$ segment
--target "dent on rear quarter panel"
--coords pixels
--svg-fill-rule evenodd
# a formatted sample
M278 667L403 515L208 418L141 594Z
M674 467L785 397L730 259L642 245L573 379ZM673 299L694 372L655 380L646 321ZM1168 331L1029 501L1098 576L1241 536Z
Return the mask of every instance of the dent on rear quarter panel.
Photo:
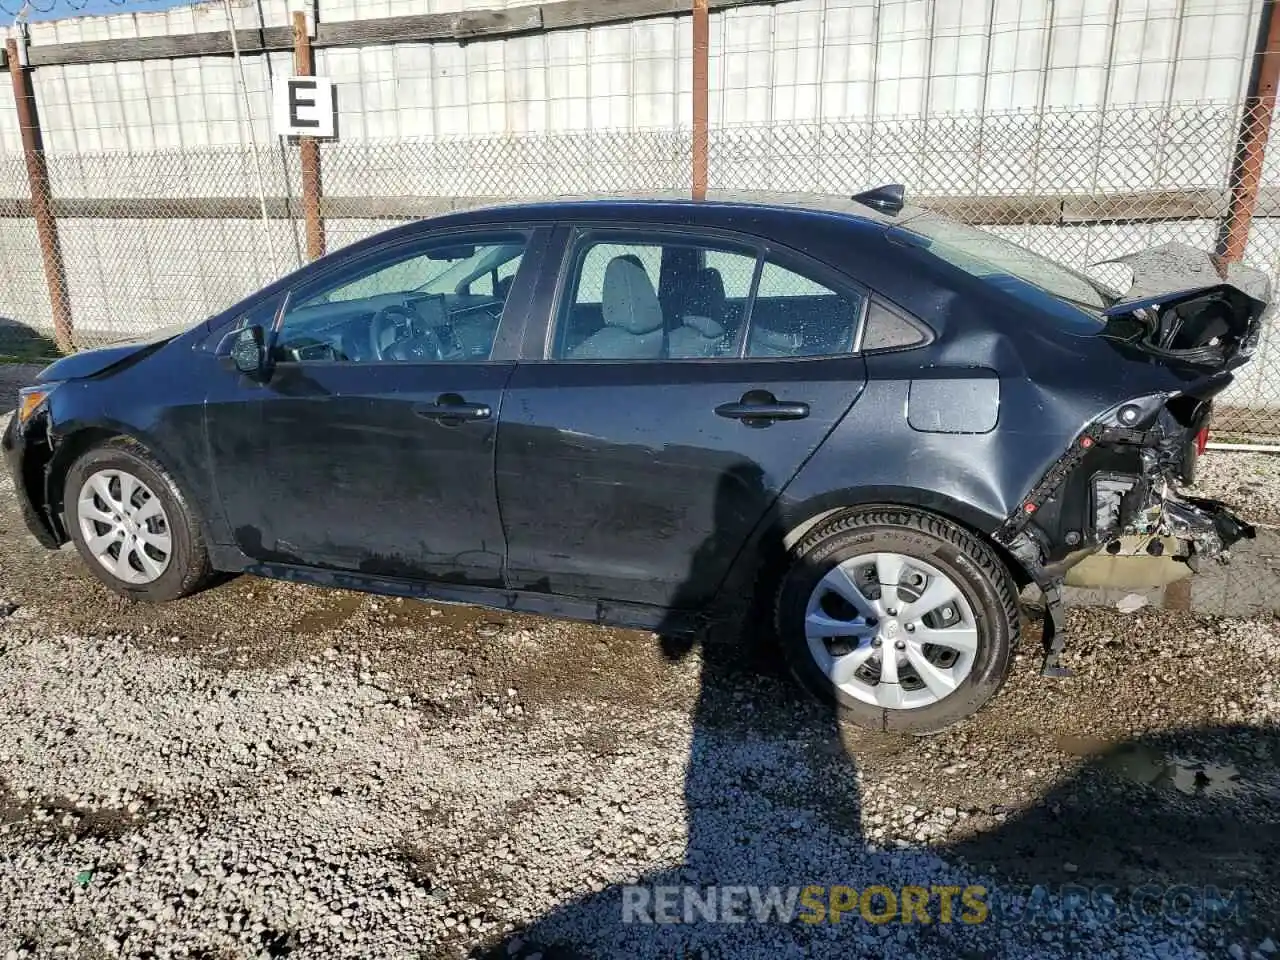
M789 527L824 509L870 502L884 502L916 506L942 513L986 532L994 531L1007 513L1010 501L999 480L998 462L1005 442L999 431L942 433L913 431L907 423L910 378L885 377L883 369L875 379L870 379L858 400L821 447L786 488L779 504L784 526Z

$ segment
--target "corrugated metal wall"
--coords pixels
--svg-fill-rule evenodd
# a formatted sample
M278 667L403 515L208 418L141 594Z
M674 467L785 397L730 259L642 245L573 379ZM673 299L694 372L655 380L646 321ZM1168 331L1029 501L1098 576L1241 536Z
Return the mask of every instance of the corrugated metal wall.
M1243 92L1261 0L799 0L774 6L736 9L711 17L712 125L936 115L1061 107L1086 108L1233 99ZM483 42L386 45L317 51L317 72L337 81L343 140L688 127L691 43L687 26L673 18ZM222 57L45 67L34 75L50 152L165 149L241 143L244 134L233 63ZM226 29L222 5L214 3L159 12L72 19L32 25L34 44ZM254 137L267 141L269 73L290 73L289 55L247 57ZM360 18L499 6L494 0L359 0ZM237 26L254 26L287 24L286 0L262 0L237 7ZM12 104L0 102L0 151L19 149ZM356 0L319 0L319 16L328 22L356 17Z
M1094 193L1224 187L1263 0L795 0L712 14L710 62L713 185L850 192L875 180L902 179L918 195ZM340 138L322 148L326 197L526 194L687 186L692 64L688 18L659 19L469 43L408 43L317 50L317 72L338 84ZM262 173L268 195L297 196L297 153L277 148L269 123L270 78L292 73L291 55L246 55L247 117L234 62L227 57L40 67L33 75L55 197L253 197ZM170 221L62 218L60 228L76 324L103 334L138 330L208 314L300 262L298 224L275 220L268 241L253 220ZM1012 223L997 230L1078 267L1171 237L1212 247L1221 210L1197 221L1056 225ZM226 30L224 7L218 2L161 11L32 24L32 45ZM0 219L0 313L44 330L51 322L34 228L30 220ZM318 0L322 22L493 7L502 0ZM0 95L0 197L23 197L27 191L12 100ZM1232 393L1238 403L1280 407L1280 335L1264 347L1274 359L1252 365ZM1280 218L1257 219L1246 258L1278 275ZM287 0L252 0L235 7L237 28L287 25ZM386 221L333 216L327 222L331 249L387 225ZM1280 185L1280 148L1268 155L1266 183Z

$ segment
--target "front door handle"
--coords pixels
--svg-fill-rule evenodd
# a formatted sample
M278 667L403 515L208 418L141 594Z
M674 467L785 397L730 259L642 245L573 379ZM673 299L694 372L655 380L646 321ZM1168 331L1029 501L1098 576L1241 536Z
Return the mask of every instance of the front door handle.
M715 408L716 414L723 417L741 420L749 426L765 425L775 420L795 420L807 418L810 411L809 404L799 401L779 401L769 391L748 391L739 401L721 404Z
M492 415L491 407L486 404L466 402L462 397L456 394L442 394L434 404L418 404L413 407L414 414L423 418L449 423L457 423L490 419Z

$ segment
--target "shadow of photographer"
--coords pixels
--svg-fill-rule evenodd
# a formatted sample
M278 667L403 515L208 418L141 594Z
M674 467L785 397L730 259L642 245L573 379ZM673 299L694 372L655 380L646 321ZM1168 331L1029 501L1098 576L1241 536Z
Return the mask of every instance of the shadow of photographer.
M1145 941L1167 942L1176 957L1208 909L1221 929L1261 935L1278 917L1272 897L1280 867L1280 732L1272 728L1211 727L1143 737L1123 744L1080 744L1081 768L1033 806L987 832L943 846L881 849L863 834L859 754L892 738L843 725L835 709L798 695L770 639L771 595L757 596L740 623L716 623L695 637L670 628L657 630L664 655L673 661L699 657L700 675L681 800L687 837L681 861L560 905L501 942L472 952L474 957L576 958L722 956L995 956L1069 946L1095 953L1100 943L1124 956ZM759 468L740 463L723 472L716 497L716 529L732 529L740 510L766 507ZM761 553L766 569L784 554L781 532L770 530ZM696 554L690 570L727 548L714 533ZM1222 893L1223 904L1205 902L1205 888ZM1246 905L1232 896L1248 890Z

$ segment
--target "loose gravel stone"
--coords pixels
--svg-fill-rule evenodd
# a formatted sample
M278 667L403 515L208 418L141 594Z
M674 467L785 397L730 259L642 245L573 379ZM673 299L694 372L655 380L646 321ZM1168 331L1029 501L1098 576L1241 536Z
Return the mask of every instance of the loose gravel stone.
M1280 628L1274 618L1211 618L1157 609L1069 611L1068 680L1049 682L1037 676L1034 635L1026 638L1008 687L983 713L930 739L860 732L799 697L768 651L709 641L672 660L654 636L242 579L165 608L131 607L106 594L67 551L49 554L28 543L0 478L0 602L15 608L0 619L0 957L449 958L467 956L778 958L785 956L1186 958L1275 954L1280 848ZM762 923L623 924L626 885L730 889L736 886L980 886L1001 891L1002 919L984 924ZM1139 884L1248 884L1252 920L1136 921L1125 896ZM1064 884L1116 888L1083 907L1063 898Z

